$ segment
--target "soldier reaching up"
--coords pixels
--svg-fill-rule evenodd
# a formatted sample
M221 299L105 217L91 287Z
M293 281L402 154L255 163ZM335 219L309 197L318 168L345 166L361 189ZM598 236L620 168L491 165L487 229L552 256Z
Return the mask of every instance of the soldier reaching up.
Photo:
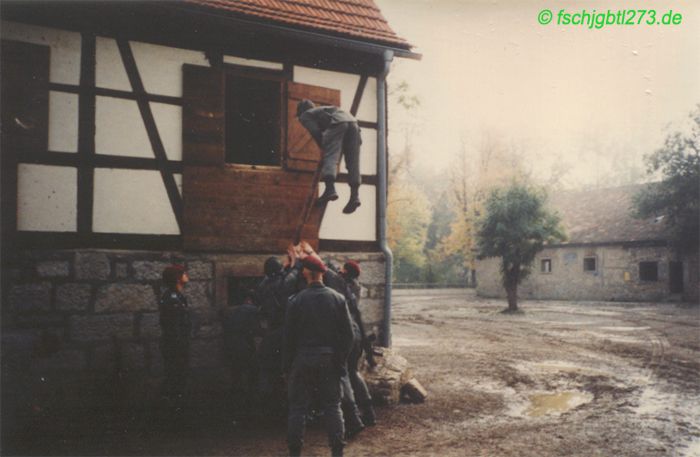
M341 154L345 156L345 163L348 171L351 194L348 202L342 211L346 214L353 213L361 204L358 193L361 180L359 165L360 147L362 143L358 124L356 119L348 113L334 106L317 106L311 101L307 99L300 101L297 107L297 117L302 124L310 133L322 151L321 179L326 183L324 192L317 201L318 205L339 199L334 185L336 179L337 169Z

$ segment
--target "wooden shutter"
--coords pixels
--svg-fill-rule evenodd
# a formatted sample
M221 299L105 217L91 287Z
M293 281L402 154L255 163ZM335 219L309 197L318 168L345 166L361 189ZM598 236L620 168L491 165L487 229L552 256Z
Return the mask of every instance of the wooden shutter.
M340 91L327 88L291 82L287 82L287 148L284 162L286 169L312 172L316 170L321 156L320 150L309 133L297 119L296 112L298 102L304 99L309 99L318 105L329 105L340 106Z
M183 69L183 158L185 165L205 165L216 166L223 165L225 161L225 95L224 72L220 69L184 64Z
M6 152L17 153L24 151L30 151L38 153L46 152L48 147L48 89L50 48L46 46L3 40L1 52L2 56L2 144L3 156Z
M2 185L1 207L2 215L2 239L3 257L15 246L14 237L17 227L17 165L19 156L26 152L45 153L48 149L48 90L50 55L50 47L6 40L2 40L0 53L1 57L2 79L0 102L1 111L0 140L1 158L0 162Z

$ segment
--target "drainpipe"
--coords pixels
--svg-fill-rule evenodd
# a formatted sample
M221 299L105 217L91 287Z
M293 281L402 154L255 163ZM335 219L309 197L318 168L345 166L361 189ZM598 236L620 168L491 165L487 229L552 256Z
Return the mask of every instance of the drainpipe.
M386 79L394 54L392 50L385 50L383 56L384 66L377 78L377 143L378 201L379 244L385 258L385 282L384 305L384 319L380 344L385 347L391 347L391 305L393 262L393 255L387 243L387 200L388 182L387 159L387 112Z

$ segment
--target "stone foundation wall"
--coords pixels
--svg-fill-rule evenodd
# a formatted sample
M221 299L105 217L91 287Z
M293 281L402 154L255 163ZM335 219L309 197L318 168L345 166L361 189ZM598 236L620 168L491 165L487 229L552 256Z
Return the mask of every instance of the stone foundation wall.
M162 374L163 366L158 343L160 335L158 301L161 291L161 272L169 263L185 264L191 280L185 289L193 314L194 333L191 350L192 375L204 381L196 386L203 390L220 391L229 388L229 372L224 359L220 310L227 305L227 276L261 277L265 255L203 254L176 252L156 252L101 250L66 250L62 251L25 251L13 262L6 262L7 287L3 292L2 325L3 399L10 398L15 393L31 402L34 395L62 398L66 401L85 401L91 392L101 395L119 384L133 398L138 398L143 387L156 386ZM363 285L361 311L369 329L378 335L383 320L384 260L382 253L322 253L341 265L348 257L361 262Z
M522 298L543 299L620 301L663 301L685 297L671 295L669 284L669 262L677 259L667 247L639 247L629 248L605 247L547 248L539 253L533 264L530 276L522 282L518 289L518 296ZM502 286L500 272L500 258L491 258L477 262L478 278L477 294L486 297L505 297L505 291ZM658 279L654 281L641 281L639 273L639 263L646 261L658 261ZM683 260L684 268L684 282L686 293L693 288L693 284L687 280L693 275L693 269L697 270L697 259L694 264L687 257ZM583 257L595 257L597 266L596 271L587 272L583 270ZM551 273L541 272L541 259L551 259Z

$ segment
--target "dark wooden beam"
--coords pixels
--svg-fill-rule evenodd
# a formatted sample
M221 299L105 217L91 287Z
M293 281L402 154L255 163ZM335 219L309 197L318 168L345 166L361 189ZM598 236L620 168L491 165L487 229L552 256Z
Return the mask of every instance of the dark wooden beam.
M351 115L356 116L366 85L368 79L368 75L364 74L360 76L360 77L356 91L354 97L351 108Z
M38 232L22 231L17 233L18 247L22 249L70 249L87 248L110 249L126 249L155 251L170 250L182 250L182 237L178 235L151 235L108 233L47 232Z
M100 96L132 100L136 100L137 96L135 93L121 90L93 87L85 87L60 83L49 83L49 90L53 91L62 92ZM179 97L151 94L146 94L147 101L179 106L183 106L183 99Z
M96 99L94 94L88 93L79 93L79 100L78 150L77 154L81 161L78 168L77 177L77 232L82 233L88 233L92 232L94 194L94 170L90 158L95 155L95 125ZM96 81L96 36L83 32L81 44L81 58L80 87L94 88Z
M148 98L135 61L129 42L122 38L118 38L117 43L123 62L133 90L137 97L136 100L140 110L153 151L157 161L158 161L161 174L174 214L182 234L183 226L183 202L182 197L179 192L173 174L168 168L168 159L155 122Z
M378 181L376 175L361 175L362 184L369 185L377 185ZM346 173L341 173L337 175L336 182L341 183L349 183L349 175Z
M319 239L319 250L327 252L381 252L377 241L359 241L345 240Z
M49 151L47 152L30 152L22 153L17 159L19 163L26 163L48 165L63 166L82 167L87 166L95 168L110 168L144 170L160 170L161 165L156 159L135 157L95 154L91 156L85 156L73 153ZM183 169L183 164L179 161L167 161L166 168L173 173L182 173Z
M358 125L362 128L376 129L378 128L378 124L375 122L370 122L366 121L358 120Z

